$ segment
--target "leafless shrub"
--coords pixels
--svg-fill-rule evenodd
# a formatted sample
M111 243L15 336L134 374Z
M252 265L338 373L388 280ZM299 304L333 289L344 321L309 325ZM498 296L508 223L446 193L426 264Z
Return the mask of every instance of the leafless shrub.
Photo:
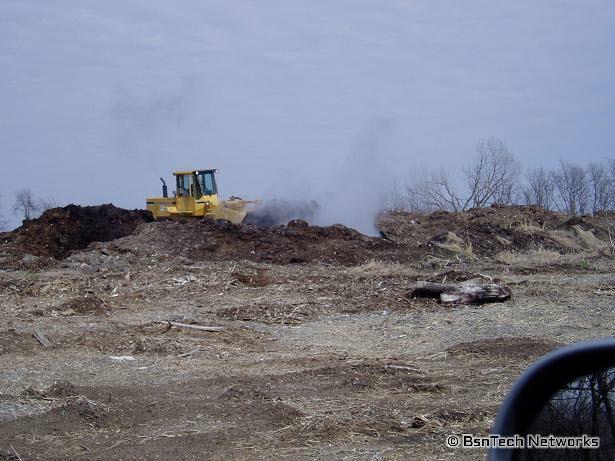
M503 142L494 138L480 141L477 147L477 155L469 168L465 170L469 193L462 209L485 207L495 202L505 204L510 204L514 202L518 180L521 169L519 164Z
M562 211L572 215L585 213L588 209L589 199L590 196L586 170L581 166L571 163L566 163L562 161L559 167L554 174L554 184L560 200L559 206Z
M29 189L24 189L17 192L15 197L14 210L16 214L21 216L24 220L28 220L33 218L37 216L39 212L38 204L34 197L32 193Z
M22 189L16 193L14 205L13 209L16 215L20 216L25 220L27 220L35 218L48 209L57 207L58 205L56 201L52 199L36 199L30 189Z
M591 200L591 210L594 214L598 212L605 211L609 209L613 203L613 179L609 174L607 167L599 163L590 163L587 169L587 174L589 185L589 189Z
M542 167L527 170L526 177L526 185L523 190L523 195L525 204L532 205L537 205L549 210L553 209L555 205L555 190L554 175L552 171L547 170Z
M406 186L406 192L408 197L407 204L412 211L424 212L428 212L436 210L456 211L463 211L463 203L454 186L447 172L443 169L438 172L426 172L421 178L414 181Z

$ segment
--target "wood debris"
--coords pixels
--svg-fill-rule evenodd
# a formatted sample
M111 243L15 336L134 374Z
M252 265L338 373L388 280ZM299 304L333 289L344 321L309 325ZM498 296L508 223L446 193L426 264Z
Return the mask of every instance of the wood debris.
M35 329L33 332L34 337L43 347L48 348L52 346L52 344L44 335L40 330Z
M439 298L442 304L480 304L492 302L500 302L509 299L512 294L510 289L502 285L494 283L486 283L476 280L470 280L452 284L418 281L410 287L409 298Z
M173 326L181 328L192 329L203 331L212 332L219 332L224 330L224 327L216 326L208 326L192 324L188 324L177 322L171 321L167 321L168 325L167 331Z

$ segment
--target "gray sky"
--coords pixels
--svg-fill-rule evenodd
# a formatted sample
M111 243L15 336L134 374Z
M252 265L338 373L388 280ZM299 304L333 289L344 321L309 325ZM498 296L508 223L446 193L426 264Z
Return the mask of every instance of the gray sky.
M395 176L404 177L419 165L456 167L473 154L478 139L493 136L503 139L525 166L550 165L561 159L583 162L615 156L615 2L608 0L574 1L301 0L81 1L0 0L0 175L5 214L16 190L28 186L37 196L52 197L63 203L96 204L110 202L125 208L144 207L144 196L159 195L160 175L169 179L174 169L217 167L222 194L249 197L330 195L332 202L342 204L348 195L369 194Z

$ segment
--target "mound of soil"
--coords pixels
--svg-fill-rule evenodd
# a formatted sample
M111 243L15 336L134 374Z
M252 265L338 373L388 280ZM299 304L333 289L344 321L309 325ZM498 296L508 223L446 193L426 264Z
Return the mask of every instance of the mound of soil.
M512 338L510 337L500 337L502 338L486 339L456 344L447 350L451 353L466 353L483 356L504 357L520 359L532 359L546 354L562 345L558 343L550 341L545 341L527 337Z
M81 418L94 427L100 427L106 418L107 416L107 409L95 402L83 397L79 398L68 402L57 410L60 416L64 417L76 417Z
M535 206L496 206L455 213L440 211L429 214L423 214L399 212L383 214L380 218L378 224L383 236L397 243L419 248L424 252L441 254L454 253L483 256L493 256L502 250L521 251L533 250L541 248L567 254L571 250L571 246L565 242L579 242L578 248L583 248L583 243L576 229L581 228L592 233L594 237L604 240L609 236L604 217L572 217Z
M17 255L18 261L6 260L6 264L35 264L24 260L24 253L30 259L40 257L66 258L72 251L86 248L91 242L119 241L99 247L124 253L131 252L141 256L163 256L184 257L194 260L245 260L283 264L319 262L325 264L359 265L372 260L396 262L409 262L422 259L427 255L472 260L478 257L492 257L503 250L520 251L542 249L565 253L582 250L604 255L612 250L610 229L614 217L571 217L534 206L516 206L475 209L459 213L435 212L428 215L408 213L388 213L381 216L378 225L383 238L369 237L340 224L325 227L311 226L299 217L308 215L318 206L298 205L277 202L260 209L264 214L258 225L221 223L194 219L153 221L152 214L142 210L125 210L109 205L86 207L71 205L46 211L40 218L27 221L12 233L2 234L0 254ZM249 275L235 274L238 283L257 286L265 285L268 281ZM284 214L295 217L286 225L271 226Z
M79 393L75 385L67 381L55 383L43 391L43 394L48 397L68 397L78 395Z
M75 385L67 381L56 383L40 391L30 387L25 388L21 395L27 398L40 399L67 397L71 397L79 395L79 393Z
M94 313L101 314L107 311L107 306L105 301L96 296L84 296L72 299L62 304L60 308L63 312L71 311L78 314L83 314Z
M115 207L111 204L84 207L73 205L69 205L63 208L56 208L45 211L39 218L25 221L22 226L11 233L5 234L3 242L19 249L23 252L39 256L49 256L60 259L69 255L72 250L85 249L92 241L107 242L131 234L138 225L152 221L153 217L149 211L141 210L127 210Z
M151 338L144 336L136 339L132 344L132 353L137 354L148 354L146 353L168 355L170 354L175 355L186 352L186 345L180 341L164 338Z
M572 216L556 227L557 230L575 230L575 228L579 228L585 231L589 231L599 238L608 238L608 231L597 223L601 218L586 216Z
M345 265L357 265L376 258L397 260L401 257L410 258L405 252L400 252L397 245L383 239L366 236L353 229L340 225L323 227L292 224L288 226L279 226L274 229L264 229L249 225L193 220L160 221L144 225L137 233L109 244L108 249L123 253L133 252L140 256L181 256L196 260L246 260L279 264L306 263L310 262L333 263Z
M267 276L264 270L261 269L256 271L256 273L243 273L239 271L234 271L230 274L235 278L234 284L239 283L246 286L257 287L261 287L266 286L272 283L271 277Z

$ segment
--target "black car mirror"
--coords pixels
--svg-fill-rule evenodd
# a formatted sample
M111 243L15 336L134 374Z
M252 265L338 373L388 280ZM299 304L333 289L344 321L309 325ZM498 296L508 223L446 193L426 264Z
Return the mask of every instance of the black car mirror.
M515 444L515 448L491 448L487 459L494 461L508 460L557 459L610 460L615 458L615 338L577 344L559 349L538 360L517 381L501 406L491 433L502 439L515 437L524 447L519 449L519 443Z

